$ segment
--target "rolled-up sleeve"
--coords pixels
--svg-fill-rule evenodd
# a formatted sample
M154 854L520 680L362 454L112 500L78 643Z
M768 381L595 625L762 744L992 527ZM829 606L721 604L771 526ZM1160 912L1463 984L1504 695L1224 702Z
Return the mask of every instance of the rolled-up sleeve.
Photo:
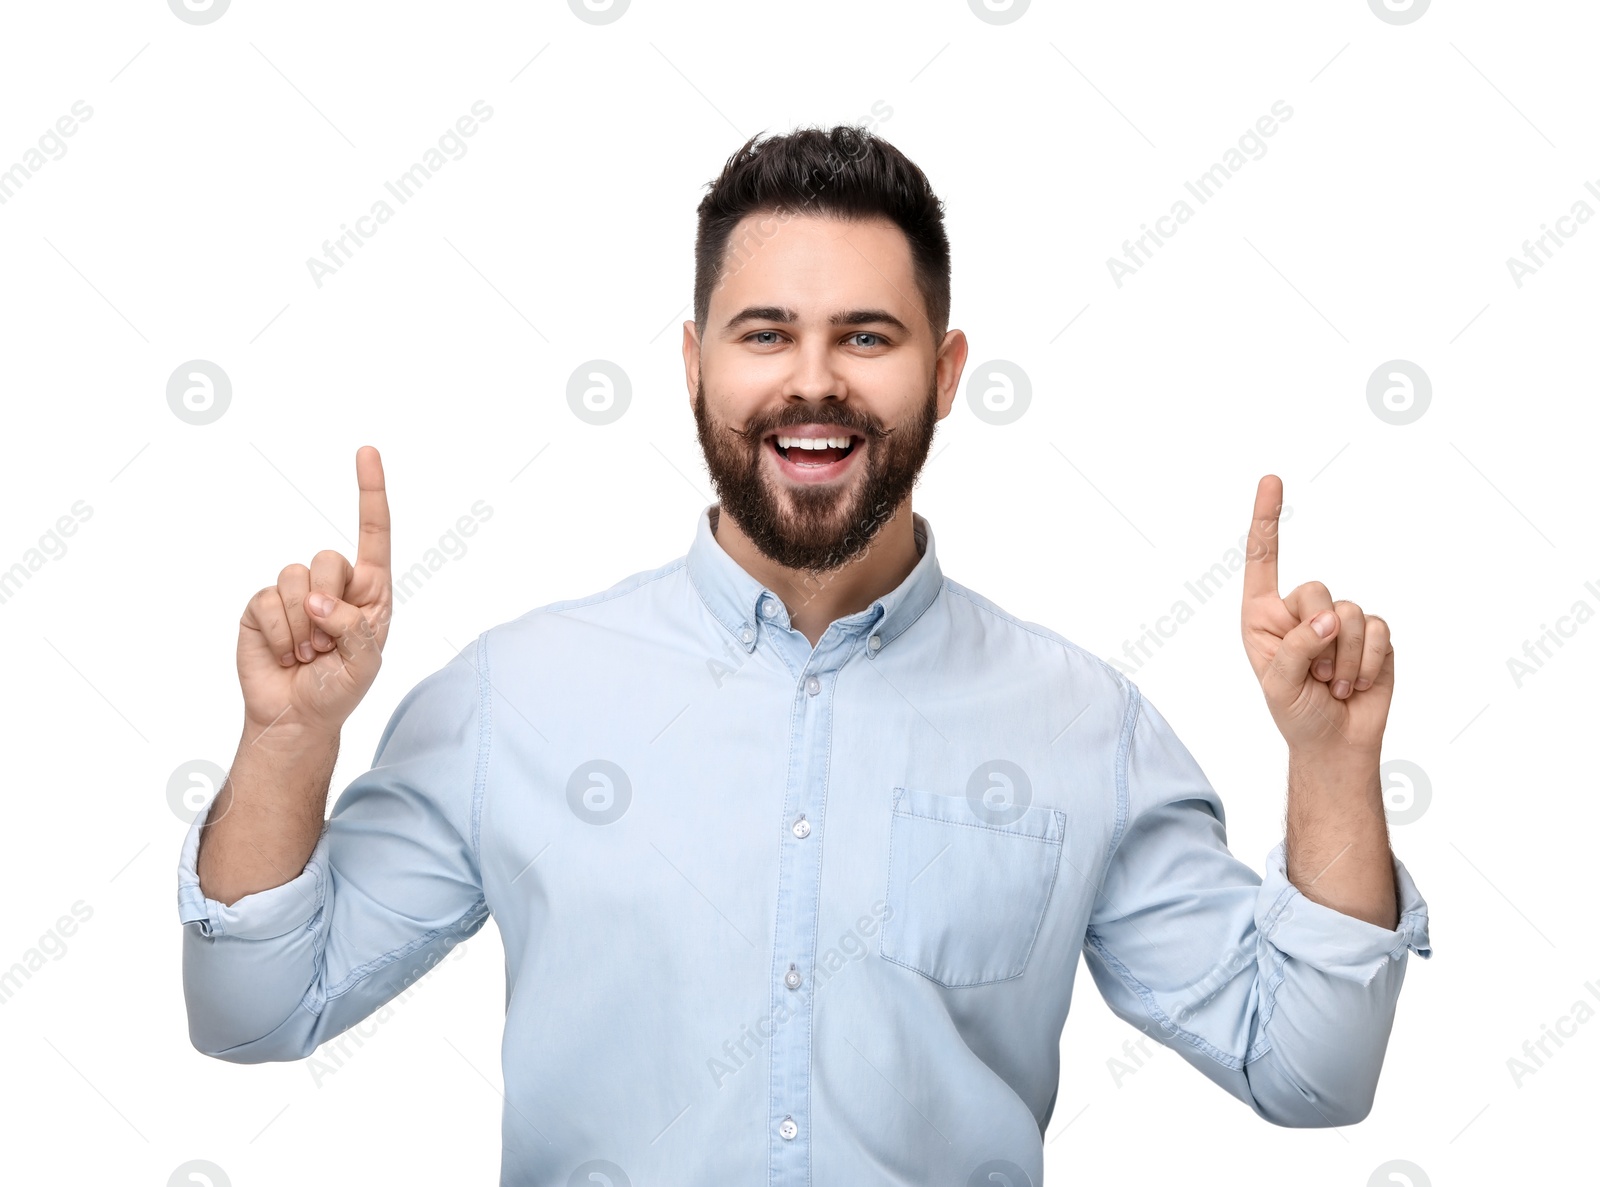
M368 1016L428 971L458 943L476 933L488 918L479 865L478 830L490 745L486 634L422 680L401 700L380 739L372 766L341 793L303 870L281 885L243 896L228 906L203 894L196 871L200 836L210 806L197 815L183 841L178 870L178 903L183 935L183 983L191 1041L200 1052L236 1063L299 1059Z
M1085 962L1112 1011L1172 1049L1267 1120L1284 1126L1332 1126L1356 1123L1371 1109L1409 953L1430 956L1427 907L1404 865L1394 860L1399 912L1397 928L1386 929L1314 902L1288 881L1282 841L1268 854L1264 879L1227 850L1223 807L1198 765L1152 704L1129 682L1129 706L1117 762L1119 833L1085 936Z

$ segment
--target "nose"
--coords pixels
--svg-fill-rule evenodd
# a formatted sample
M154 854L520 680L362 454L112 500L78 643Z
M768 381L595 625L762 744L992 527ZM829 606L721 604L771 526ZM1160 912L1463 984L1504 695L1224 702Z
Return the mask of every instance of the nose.
M801 399L814 402L831 399L842 402L849 396L843 378L833 366L828 343L820 337L812 337L791 354L793 366L784 383L785 399Z

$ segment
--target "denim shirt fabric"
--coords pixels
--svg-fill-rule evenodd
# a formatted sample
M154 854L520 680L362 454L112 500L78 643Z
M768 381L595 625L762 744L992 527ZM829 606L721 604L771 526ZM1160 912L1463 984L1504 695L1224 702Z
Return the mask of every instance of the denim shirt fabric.
M1390 931L1310 901L1287 880L1281 841L1258 873L1227 850L1221 800L1165 719L1124 674L1049 629L1018 619L941 572L928 520L912 517L922 558L898 588L828 627L815 648L791 625L786 605L723 552L705 507L686 555L588 597L546 605L488 630L402 697L379 741L371 768L344 788L302 873L227 906L201 893L195 869L203 811L184 838L177 877L190 1038L200 1052L237 1063L301 1059L376 1011L493 915L506 951L502 1184L632 1183L961 1185L991 1172L1038 1184L1080 951L1108 1006L1270 1122L1292 1126L1349 1125L1370 1110L1409 952L1428 957L1427 906L1398 860L1399 924Z

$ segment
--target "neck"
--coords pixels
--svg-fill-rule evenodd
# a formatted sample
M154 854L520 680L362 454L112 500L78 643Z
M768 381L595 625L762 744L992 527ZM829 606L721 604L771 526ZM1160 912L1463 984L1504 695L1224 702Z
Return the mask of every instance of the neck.
M904 582L921 558L913 530L911 501L909 495L881 528L864 553L835 570L818 574L777 565L760 552L731 516L722 515L720 505L710 510L712 532L719 545L742 568L784 602L792 625L815 647L828 626L837 619L857 613Z

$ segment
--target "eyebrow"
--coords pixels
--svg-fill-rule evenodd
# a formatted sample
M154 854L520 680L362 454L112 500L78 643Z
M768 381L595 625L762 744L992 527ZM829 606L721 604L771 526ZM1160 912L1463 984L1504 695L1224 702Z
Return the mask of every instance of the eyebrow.
M829 319L830 326L850 326L880 324L891 326L909 337L911 332L903 322L885 309L858 309L833 313ZM795 324L799 319L797 313L788 307L768 306L752 306L740 311L725 324L724 332L730 331L747 322L754 321L768 321L783 324Z

